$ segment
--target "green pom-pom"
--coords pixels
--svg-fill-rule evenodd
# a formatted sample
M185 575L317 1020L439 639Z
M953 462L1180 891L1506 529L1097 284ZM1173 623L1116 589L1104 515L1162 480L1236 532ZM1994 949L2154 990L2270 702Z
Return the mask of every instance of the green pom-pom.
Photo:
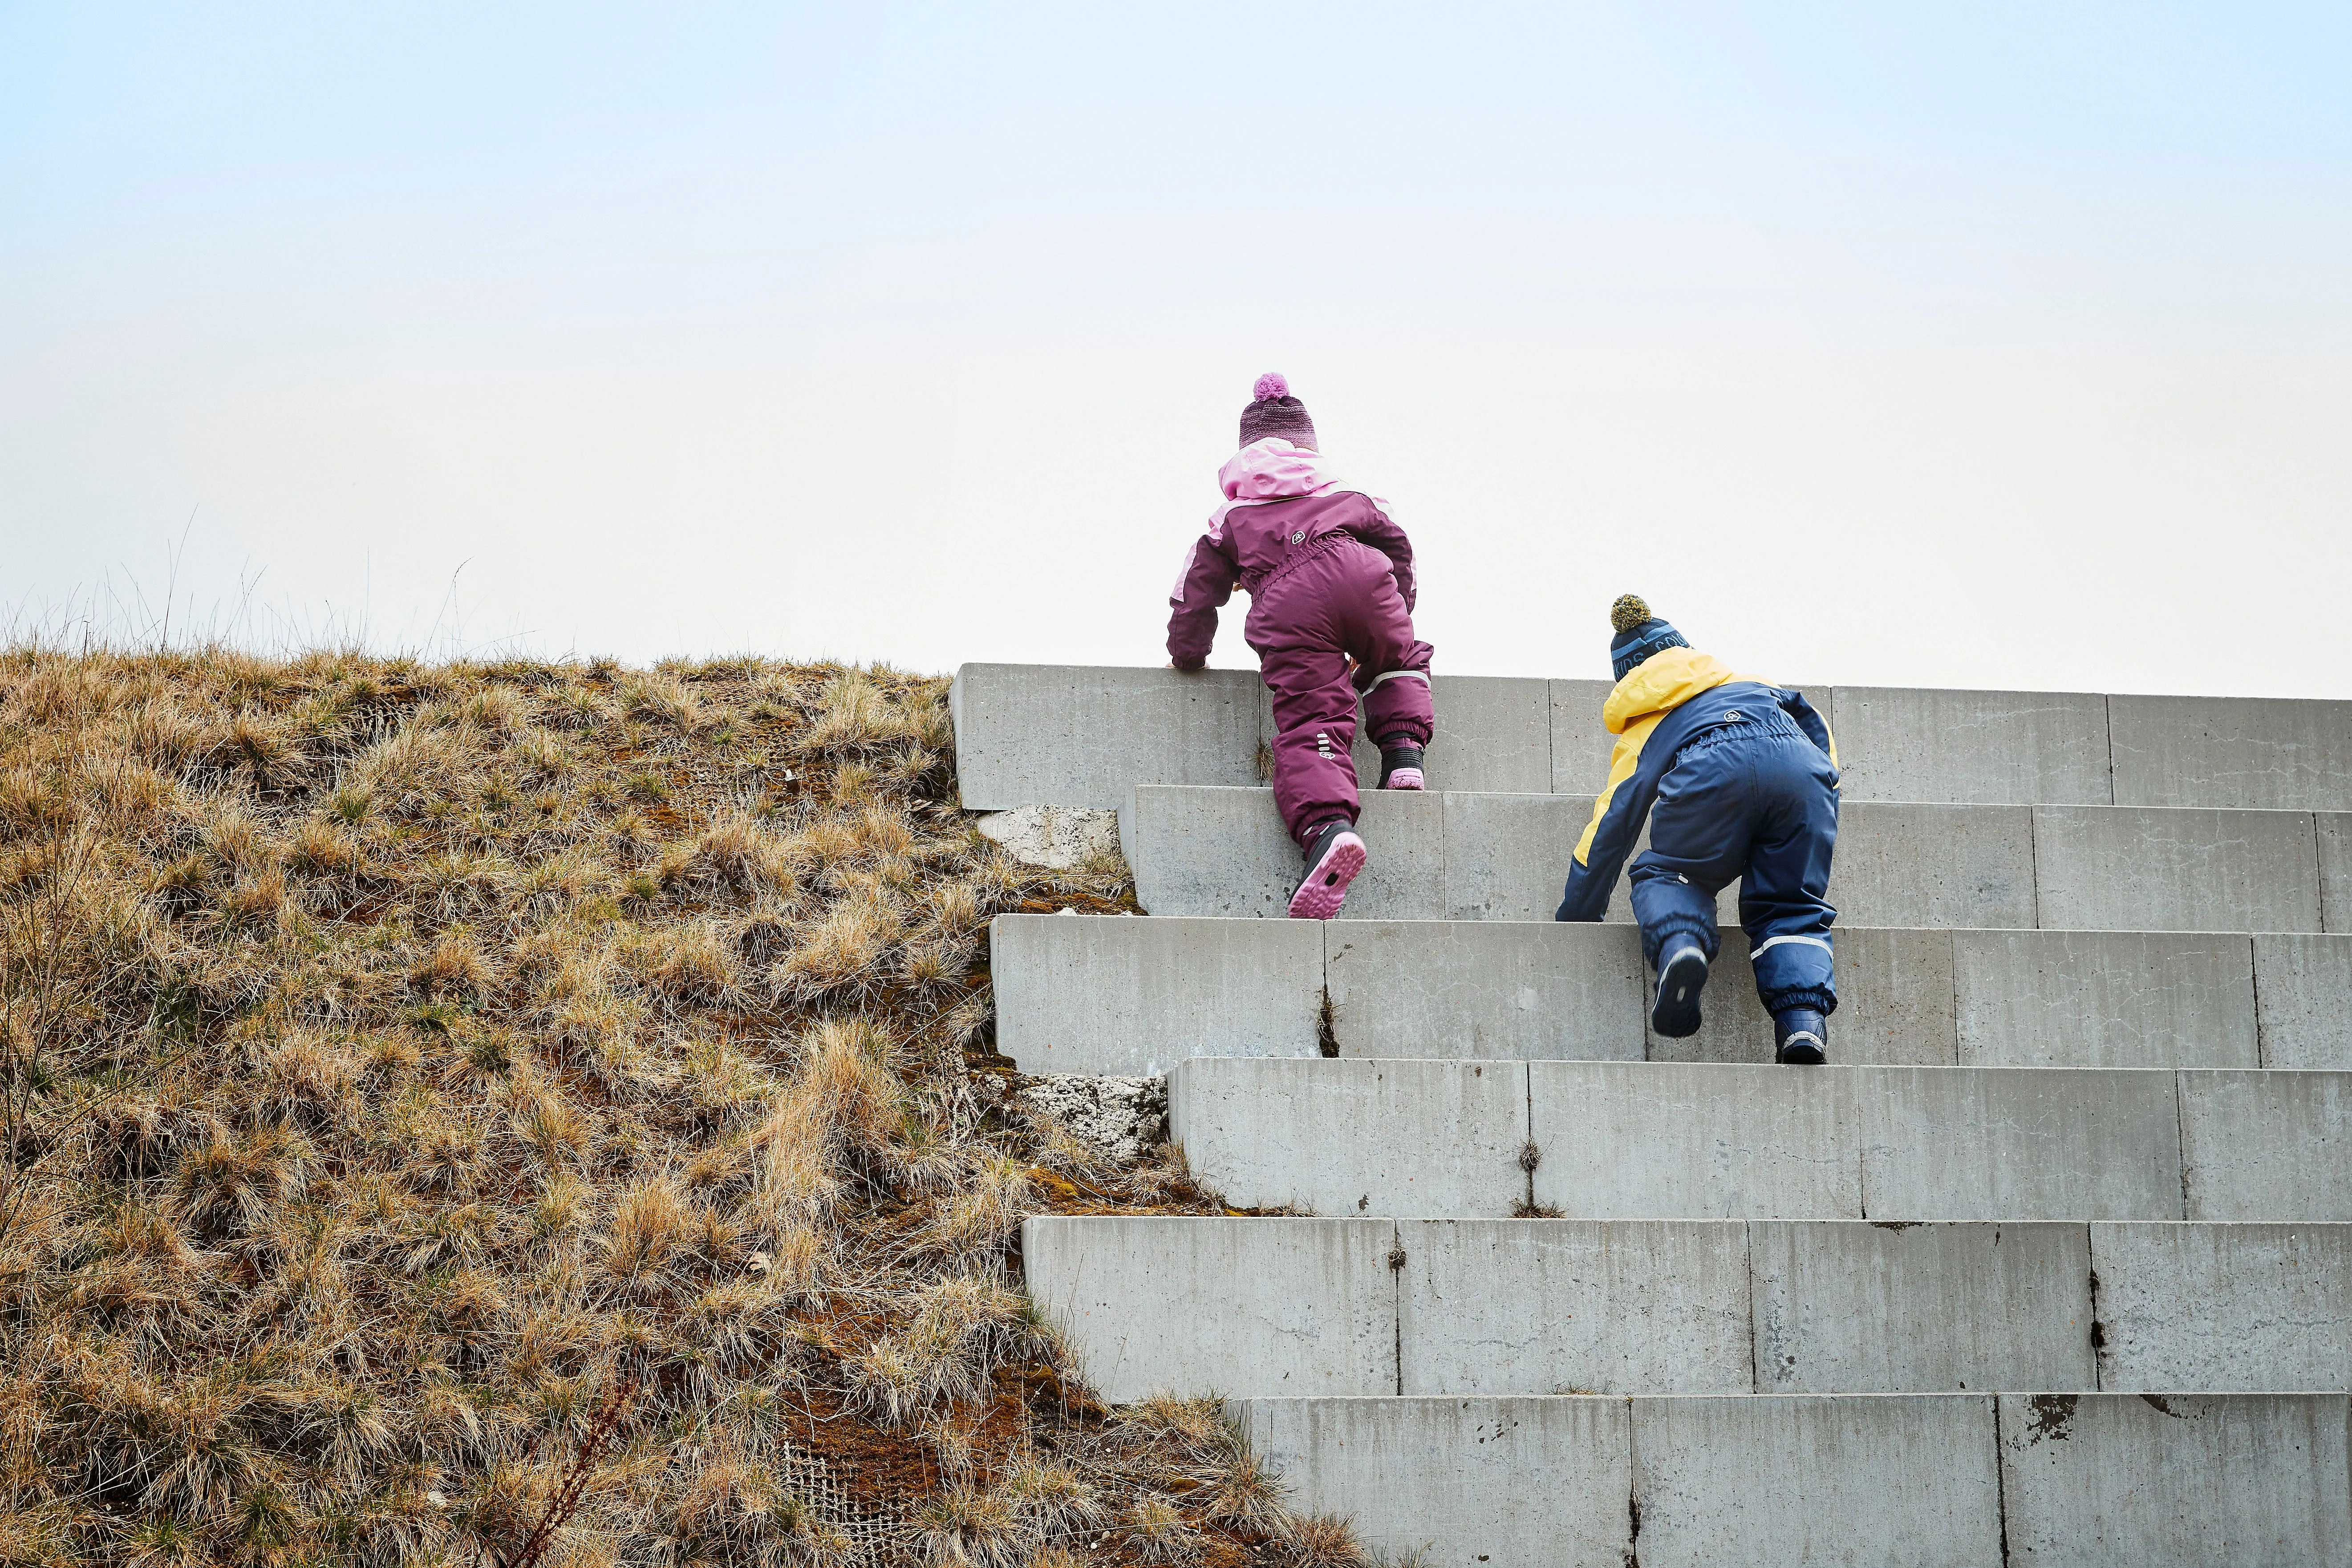
M1621 633L1628 632L1652 618L1652 613L1646 602L1638 595L1629 594L1621 596L1612 605L1611 620L1614 631Z

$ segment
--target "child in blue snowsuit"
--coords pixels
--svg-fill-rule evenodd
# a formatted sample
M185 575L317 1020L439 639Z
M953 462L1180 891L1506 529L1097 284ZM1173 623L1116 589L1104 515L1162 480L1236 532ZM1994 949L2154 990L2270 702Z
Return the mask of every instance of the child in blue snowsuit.
M1645 815L1651 818L1651 847L1633 859L1628 880L1646 960L1659 976L1651 1025L1663 1037L1687 1037L1701 1026L1699 994L1718 948L1717 894L1734 878L1741 879L1740 910L1759 996L1774 1018L1778 1061L1812 1066L1827 1060L1825 1016L1836 1008L1831 930L1836 912L1825 899L1837 826L1839 773L1830 729L1799 692L1741 677L1688 643L1630 594L1612 605L1612 664L1617 682L1604 706L1604 723L1616 741L1609 777L1574 857L1558 921L1599 921Z

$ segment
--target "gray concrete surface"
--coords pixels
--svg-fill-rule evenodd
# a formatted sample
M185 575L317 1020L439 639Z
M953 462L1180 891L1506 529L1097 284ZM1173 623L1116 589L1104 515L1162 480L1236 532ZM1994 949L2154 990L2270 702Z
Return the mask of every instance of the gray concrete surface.
M1070 1338L1094 1386L1121 1402L1157 1390L1261 1398L1307 1389L1498 1394L1592 1392L2000 1392L2047 1385L2112 1392L2343 1392L2352 1378L2352 1225L2274 1223L1889 1224L1543 1219L1472 1221L1113 1215L1032 1218L1023 1231L1029 1289Z
M1531 1194L1517 1178L1523 1141L1537 1144L1534 1203L1578 1217L1864 1219L1884 1221L2167 1219L2188 1218L2352 1220L2351 1072L1864 1067L1801 1069L1695 1064L1200 1058L1179 1067L1171 1097L1173 1129L1202 1178L1239 1207L1309 1207L1325 1214L1476 1217L1513 1214Z
M1400 1357L1405 1394L1750 1393L1749 1286L1746 1227L1738 1222L1539 1220L1405 1220L1397 1228L1407 1258L1400 1278Z
M2107 699L2116 804L2352 811L2352 702L2273 699L2117 696Z
M1455 920L1550 921L1559 906L1575 845L1589 820L1591 803L1586 796L1559 795L1480 795L1450 793L1444 795L1445 918Z
M1284 831L1269 789L1191 789L1138 786L1120 816L1121 844L1136 877L1138 902L1153 914L1281 917L1302 873L1301 856ZM1428 919L1444 908L1443 795L1375 791L1364 795L1359 825L1370 851L1366 867L1350 889L1343 919Z
M2323 907L2322 928L2330 932L2352 933L2352 813L2322 813L2315 816L2320 866Z
M2352 702L1955 690L1806 685L1801 688L1836 730L1849 799L2352 811ZM1258 746L1273 737L1269 706L1255 671L1233 669L1184 674L1160 668L971 664L961 668L950 693L964 801L974 811L1042 805L1117 807L1134 784L1255 784ZM1591 795L1604 784L1612 742L1601 721L1610 681L1437 675L1433 689L1437 731L1427 762L1433 789ZM1360 736L1357 759L1371 783L1370 736Z
M1193 1055L1313 1056L1318 1053L1323 966L1321 930L1310 922L1003 914L991 922L991 970L997 1007L997 1047L1024 1072L1158 1075Z
M1955 1059L1956 1025L1951 932L1853 925L1843 925L1833 932L1840 1004L1830 1028L1833 1061L1933 1066L1951 1065ZM1760 1037L1752 1032L1742 1037L1760 1062L1769 1058L1769 1029ZM1750 1022L1764 1025L1768 1018L1758 1004ZM1747 949L1744 934L1726 943ZM1747 991L1752 1003L1754 994L1751 970Z
M1589 800L1606 785L1614 742L1602 722L1603 707L1614 682L1605 679L1554 679L1548 682L1551 719L1552 776L1549 788L1557 793L1583 795Z
M1340 1055L1399 1058L1706 1061L1763 1063L1770 1055L1769 1022L1755 999L1743 932L1728 930L1706 993L1706 1026L1684 1041L1644 1036L1649 979L1632 927L1532 921L1344 921L1323 924L1239 919L1003 915L992 926L1000 1047L1028 1070L1157 1074L1188 1055L1314 1055L1321 986L1328 984ZM1926 931L1842 926L1837 934L1841 1005L1830 1026L1833 1058L1842 1064L2352 1068L2352 936L2178 933ZM2251 950L2260 984L2242 972Z
M1438 675L1433 679L1433 735L1423 760L1428 790L1547 794L1551 788L1551 744L1549 683L1541 679ZM1351 753L1362 789L1378 786L1380 752L1360 722L1360 711L1357 740ZM1269 717L1263 739L1270 743L1275 737Z
M2352 1068L2352 934L2257 934L2252 938L2262 1066L2282 1068Z
M2042 927L2074 930L2313 931L2321 930L2318 865L2311 815L2290 811L2043 806L2033 809L2033 851Z
M1324 959L1338 1049L1343 1057L1483 1059L1641 1059L1646 1004L1638 932L1627 926L1566 924L1544 921L1332 921L1325 925Z
M1187 675L1166 669L973 663L961 666L950 689L961 797L967 810L1003 810L1037 804L1118 809L1136 783L1255 785L1261 683L1255 671L1216 670Z
M1937 929L2224 931L2320 930L2320 871L2313 816L2305 813L2121 807L1930 805L1858 801L1844 805L1832 895L1848 926ZM1582 796L1370 793L1361 823L1373 857L1343 913L1352 919L1544 919L1550 913L1590 805ZM1162 915L1279 915L1298 876L1298 859L1272 809L1271 792L1139 786L1120 818L1121 842L1145 907ZM1737 882L1718 900L1725 923L1737 923ZM1609 920L1630 919L1622 881L1612 894Z
M1956 974L1958 1058L1961 1065L2146 1068L2260 1066L2255 1017L2252 939L2242 935L2053 931L1954 932L1952 938Z
M1756 1387L1765 1393L1935 1392L2015 1387L2069 1389L2095 1387L2088 1234L2084 1224L1930 1224L1749 1222L1748 1228L1754 1291L1753 1361Z
M2260 1069L2179 1074L2179 1121L2187 1219L2221 1221L2352 1221L2352 1073Z
M2341 1394L2003 1394L1998 1400L2008 1563L2061 1568L2142 1568L2147 1565L2230 1563L2234 1568L2297 1568L2352 1561L2352 1508L2347 1508L2346 1399Z
M1390 1261L1396 1228L1388 1221L1307 1218L1247 1220L1139 1215L1110 1220L1039 1216L1023 1222L1022 1241L1026 1287L1031 1296L1066 1336L1090 1384L1107 1400L1122 1404L1170 1390L1194 1396L1227 1390L1255 1394L1392 1394L1396 1388L1395 1289Z
M2183 1568L2231 1563L2263 1568L2337 1563L2350 1556L2343 1394L2061 1394L1860 1397L1850 1399L1257 1399L1233 1402L1229 1415L1297 1495L1300 1510L1351 1515L1360 1539L1385 1562L1415 1559L1434 1568L1557 1564L1580 1568L1664 1563L1961 1563L1972 1568L2026 1563L2073 1568ZM1777 1457L1794 1446L1809 1466Z
M1631 931L1546 921L1607 760L1597 682L1441 682L1431 794L1367 798L1374 864L1338 926L1274 924L1297 868L1255 768L1267 711L1255 679L1066 669L1013 696L976 665L954 691L966 796L977 806L1114 805L1149 908L1228 911L1251 922L1012 918L995 930L1001 1043L1024 1068L1135 1073L1175 1064L1196 1161L1241 1172L1244 1202L1315 1207L1331 1219L1034 1219L1023 1231L1027 1279L1105 1392L1364 1393L1345 1404L1359 1455L1389 1441L1383 1409L1448 1410L1373 1488L1435 1499L1390 1518L1433 1519L1452 1501L1483 1552L1549 1553L1577 1516L1601 1561L1901 1560L1905 1550L1996 1562L1949 1528L1953 1444L1919 1442L1892 1487L1864 1482L1906 1439L1853 1434L1904 1403L1857 1391L2056 1389L2000 1402L2000 1440L1971 1439L2005 1467L2013 1562L2351 1560L2343 1397L2352 1380L2352 1189L2344 1079L2352 1037L2352 707L2000 693L1823 692L1848 767L1836 900L1845 1004L1832 1029L1841 1064L1888 1058L1918 1067L1813 1070L1540 1058L1673 1054L1760 1061L1769 1047L1738 936L1728 935L1699 1039L1646 1041ZM1543 1504L1466 1514L1463 1476L1528 1476ZM1591 1387L1640 1397L1398 1399L1399 1388L1478 1395ZM1751 1388L1855 1395L1804 1401L1652 1396ZM1341 1061L1309 1057L1327 983ZM1580 1446L1529 1465L1555 1422ZM1202 1052L1299 1052L1293 1060L1189 1060ZM1527 1438L1513 1454L1492 1413L1508 1405ZM1029 728L992 755L985 731L1009 719ZM1527 1198L1572 1219L1502 1219ZM1137 718L1182 743L1129 742ZM1161 771L1238 788L1163 788ZM1885 1517L1929 1521L1877 1540Z
M1744 1066L1537 1062L1529 1065L1530 1134L1540 1153L1533 1183L1536 1205L1558 1214L1599 1218L1861 1218L1863 1215L1853 1068L1793 1069Z
M2063 1393L1998 1395L1622 1399L1611 1397L1265 1399L1232 1402L1231 1417L1296 1492L1299 1509L1353 1516L1360 1540L1385 1561L1415 1559L1434 1568L1687 1563L1947 1563L1976 1568L2030 1563L2076 1568L2277 1568L2341 1563L2352 1555L2347 1500L2346 1400L2342 1394L2156 1395Z
M2293 1392L2352 1388L2352 1226L2314 1223L2189 1225L2094 1224L2091 1228L2093 1264L2099 1284L2101 1389L2109 1391Z
M1282 917L1301 872L1300 854L1283 828L1270 789L1183 788L1137 785L1119 810L1121 851L1134 875L1138 903L1158 916L1245 918ZM1407 844L1398 864L1409 868L1414 848L1441 853L1433 833L1425 844Z
M1878 1396L1633 1399L1634 1495L1640 1509L1639 1559L1642 1568L1723 1568L1727 1564L1853 1563L1883 1568L1990 1568L2000 1562L2000 1512L1993 1403L1988 1396Z
M2106 698L2097 694L1992 691L1838 686L1832 690L1830 718L1843 768L1842 790L1847 800L2111 805Z
M1948 1069L1885 1068L1855 1069L1856 1128L1864 1213L1873 1220L2030 1220L2179 1218L2182 1204L2175 1078L2170 1072L2043 1068Z
M1232 1207L1293 1209L1328 1215L1510 1215L1526 1206L1529 1186L1519 1159L1528 1139L1527 1069L1523 1063L1368 1060L1250 1061L1234 1058L1198 1058L1179 1065L1171 1086L1171 1133L1184 1148L1189 1166Z
M1841 806L1838 852L1830 893L1843 920L1857 925L1933 928L2001 928L2036 926L2035 874L2030 809L2021 806L1918 805L1856 801Z
M1360 1541L1384 1562L1417 1561L1428 1568L1500 1568L1539 1564L1624 1566L1633 1542L1631 1406L1623 1398L1417 1398L1380 1399L1263 1399L1233 1401L1227 1408L1257 1455L1294 1489L1299 1509L1350 1517Z

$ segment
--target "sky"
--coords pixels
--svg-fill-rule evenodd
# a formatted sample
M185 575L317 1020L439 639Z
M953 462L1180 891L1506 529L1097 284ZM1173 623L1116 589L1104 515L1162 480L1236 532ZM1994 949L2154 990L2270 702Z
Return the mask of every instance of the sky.
M1347 482L1387 500L1421 557L1419 626L1442 673L1604 676L1610 601L1631 590L1740 671L1790 681L2346 698L2352 681L2352 7L2271 5L497 5L0 4L0 630L81 636L226 636L267 646L354 642L432 655L833 658L945 671L966 660L1160 664L1169 593L1259 372L1286 372ZM1247 668L1238 598L1212 663Z

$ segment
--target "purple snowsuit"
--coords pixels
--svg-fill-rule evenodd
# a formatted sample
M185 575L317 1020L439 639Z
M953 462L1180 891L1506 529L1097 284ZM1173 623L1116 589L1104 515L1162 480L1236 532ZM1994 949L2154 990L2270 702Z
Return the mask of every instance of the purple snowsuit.
M1276 801L1288 832L1305 849L1315 828L1338 816L1355 823L1360 807L1350 754L1360 693L1368 733L1376 741L1428 744L1433 720L1428 676L1433 649L1415 638L1411 618L1415 592L1411 543L1377 499L1341 488L1316 452L1270 437L1243 448L1219 473L1227 501L1192 549L1172 596L1167 647L1178 669L1202 668L1213 639L1220 608L1237 584L1252 595L1244 637L1258 656L1272 700ZM1358 666L1351 682L1346 660L1351 655Z

